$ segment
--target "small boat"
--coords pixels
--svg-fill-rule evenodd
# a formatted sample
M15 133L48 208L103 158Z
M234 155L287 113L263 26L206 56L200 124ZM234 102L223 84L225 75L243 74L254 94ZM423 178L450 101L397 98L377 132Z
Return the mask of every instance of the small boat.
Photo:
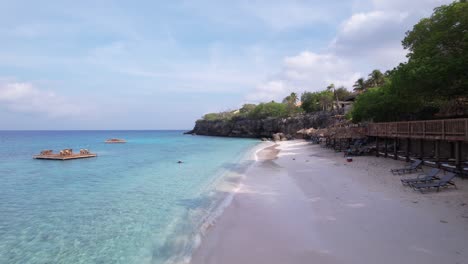
M112 139L108 139L104 142L107 143L125 143L127 142L123 139L111 138Z
M80 153L73 153L73 149L64 149L59 152L60 153L55 153L54 154L52 150L44 150L38 155L33 156L34 159L58 160L65 160L76 159L87 158L96 157L97 155L98 154L91 153L86 149L80 149Z

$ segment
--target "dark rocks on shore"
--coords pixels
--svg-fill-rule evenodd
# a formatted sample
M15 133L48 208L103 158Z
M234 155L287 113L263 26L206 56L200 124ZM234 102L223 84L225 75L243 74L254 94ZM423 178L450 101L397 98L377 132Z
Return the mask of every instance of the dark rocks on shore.
M274 134L280 133L276 137L277 140L286 140L303 137L296 132L305 128L325 128L333 122L332 118L332 113L326 112L318 112L311 114L306 114L285 118L248 119L238 119L226 121L214 121L198 120L193 130L183 133L186 134L190 134L214 136L233 137L256 138L271 138L275 141Z
M276 141L284 141L289 140L294 138L290 135L286 135L283 133L276 133L272 135L273 140Z

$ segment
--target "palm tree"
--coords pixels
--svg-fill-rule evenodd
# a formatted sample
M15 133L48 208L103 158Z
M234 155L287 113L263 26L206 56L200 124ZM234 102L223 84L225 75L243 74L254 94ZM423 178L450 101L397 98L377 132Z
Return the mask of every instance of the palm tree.
M294 104L294 106L297 102L298 101L298 97L296 93L294 92L293 92L289 95L290 101L290 102Z
M333 100L330 96L325 93L320 93L318 98L318 102L322 109L324 111L328 110L328 106L333 102Z
M365 82L364 78L359 78L355 83L353 86L353 90L359 93L361 93L363 92L367 89L366 84L366 80Z
M296 93L292 92L291 94L283 99L283 104L285 104L287 105L287 109L289 114L294 114L292 113L296 112L296 108L298 107L296 103L297 103L298 97Z
M327 91L331 91L332 89L335 98L336 100L336 109L340 108L339 107L339 101L336 93L335 86L332 82L327 88Z
M368 81L370 86L373 87L378 87L384 84L385 80L384 74L379 70L377 69L375 70L373 70L372 73L369 74L369 78Z
M283 103L290 105L296 105L298 98L297 94L294 92L291 93L291 94L283 99Z

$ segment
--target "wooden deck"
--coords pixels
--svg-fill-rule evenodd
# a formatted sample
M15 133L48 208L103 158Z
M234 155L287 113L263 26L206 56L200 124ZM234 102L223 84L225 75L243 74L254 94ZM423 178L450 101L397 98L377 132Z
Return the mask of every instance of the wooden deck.
M433 140L454 141L461 141L468 142L468 118L458 119L435 120L421 121L399 122L377 123L372 123L368 125L367 134L369 136L387 138L397 138Z
M79 159L88 158L97 157L97 154L90 153L88 154L81 154L63 155L58 154L40 155L36 155L32 157L35 159L56 160L66 160Z

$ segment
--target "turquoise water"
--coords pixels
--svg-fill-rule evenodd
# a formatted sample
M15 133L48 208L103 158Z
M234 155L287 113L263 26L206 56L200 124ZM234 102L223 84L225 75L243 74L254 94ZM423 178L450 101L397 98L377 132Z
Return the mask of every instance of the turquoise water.
M221 178L227 172L236 170L234 164L240 160L248 150L257 144L256 140L189 136L184 136L178 131L0 131L0 263L164 263L169 260L178 261L189 253L201 222L221 197L214 191ZM60 150L64 148L87 148L98 154L97 158L63 161L33 160L32 155L44 149ZM124 138L129 142L125 144L104 144L104 140L111 137ZM177 164L177 160L183 160L184 164Z

